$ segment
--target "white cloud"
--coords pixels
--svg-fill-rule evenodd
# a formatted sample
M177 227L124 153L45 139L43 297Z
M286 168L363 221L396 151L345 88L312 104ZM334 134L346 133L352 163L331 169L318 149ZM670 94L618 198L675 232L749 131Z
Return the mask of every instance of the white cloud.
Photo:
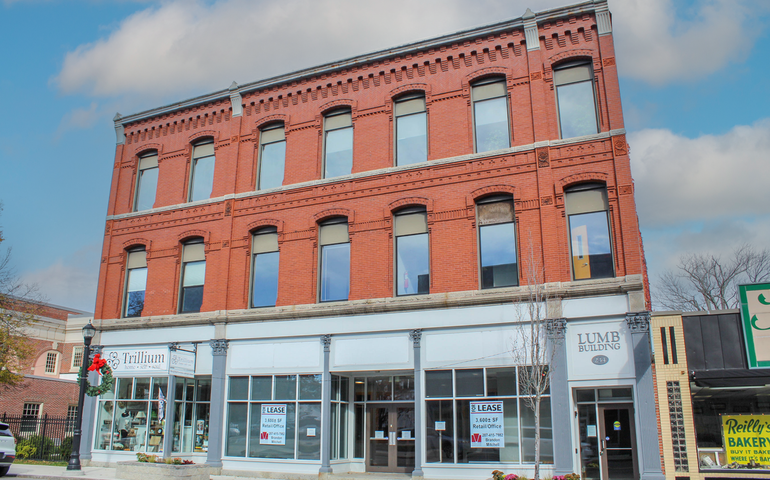
M696 79L720 70L729 63L739 63L745 60L761 30L755 19L769 11L767 2L760 0L708 0L696 3L690 10L677 13L673 0L615 0L609 5L613 15L614 40L618 51L619 74L660 86L672 82Z
M104 111L98 108L98 104L96 102L92 102L88 108L76 108L65 115L62 119L57 129L55 136L56 139L60 138L62 134L69 130L80 129L86 129L90 128L104 115Z
M78 47L65 56L61 72L53 81L63 93L85 92L95 96L134 96L181 99L190 94L226 88L233 81L245 83L405 43L521 16L529 5L535 11L563 5L563 0L522 0L515 2L500 0L441 0L370 2L354 0L297 0L290 2L279 0L225 0L210 5L197 1L176 0L140 11L128 17L107 37Z
M705 135L692 139L661 129L647 129L629 134L632 170L636 185L636 201L642 227L656 228L691 222L766 214L770 203L770 163L767 156L770 151L770 117L748 126L737 126L722 135Z
M45 298L47 302L63 306L91 312L94 312L99 268L99 246L92 245L80 249L67 259L59 259L51 265L43 269L25 273L21 276L21 280L26 283L39 285L39 291Z

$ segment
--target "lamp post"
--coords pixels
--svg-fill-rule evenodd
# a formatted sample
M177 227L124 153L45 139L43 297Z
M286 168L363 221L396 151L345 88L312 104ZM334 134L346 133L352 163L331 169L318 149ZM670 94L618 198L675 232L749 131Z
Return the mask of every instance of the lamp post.
M90 360L90 348L91 342L96 332L95 328L90 321L87 325L83 327L84 349L82 362L78 400L78 405L74 432L73 435L73 442L71 455L67 466L67 470L81 471L80 456L81 430L84 398L88 373L87 367Z

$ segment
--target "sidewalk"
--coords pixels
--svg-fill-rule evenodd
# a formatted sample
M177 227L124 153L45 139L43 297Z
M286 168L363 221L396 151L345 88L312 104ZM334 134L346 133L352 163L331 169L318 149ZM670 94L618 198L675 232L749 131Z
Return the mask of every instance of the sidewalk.
M116 479L116 468L94 467L83 467L82 471L85 475L74 475L66 470L66 466L55 466L41 465L21 464L13 463L5 478L20 478L51 479L53 478L62 479L82 480L86 479L109 480Z

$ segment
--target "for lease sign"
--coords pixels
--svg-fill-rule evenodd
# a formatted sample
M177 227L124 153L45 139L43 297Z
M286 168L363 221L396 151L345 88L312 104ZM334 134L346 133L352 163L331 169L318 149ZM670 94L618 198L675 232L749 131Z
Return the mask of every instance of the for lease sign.
M265 404L261 406L261 417L260 444L273 445L285 445L286 441L286 428L287 404Z
M471 448L503 448L505 444L504 433L503 401L489 401L487 402L470 402L471 444Z
M770 415L722 415L722 422L725 450L728 463L737 462L743 464L749 463L751 460L762 465L770 465Z

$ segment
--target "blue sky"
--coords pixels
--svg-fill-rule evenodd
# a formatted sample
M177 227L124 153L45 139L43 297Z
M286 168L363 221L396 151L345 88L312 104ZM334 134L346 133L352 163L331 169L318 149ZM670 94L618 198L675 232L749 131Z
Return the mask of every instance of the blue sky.
M90 311L94 309L100 252L115 150L112 118L116 112L129 114L223 88L326 62L519 16L529 7L536 12L570 3L564 0L392 0L386 2L339 0L106 1L0 0L0 200L3 204L0 226L6 239L1 248L13 247L13 265L24 280L36 283L50 302ZM684 253L710 252L726 254L737 245L748 242L762 249L770 245L770 98L770 2L763 0L610 0L625 116L642 231L652 282Z

